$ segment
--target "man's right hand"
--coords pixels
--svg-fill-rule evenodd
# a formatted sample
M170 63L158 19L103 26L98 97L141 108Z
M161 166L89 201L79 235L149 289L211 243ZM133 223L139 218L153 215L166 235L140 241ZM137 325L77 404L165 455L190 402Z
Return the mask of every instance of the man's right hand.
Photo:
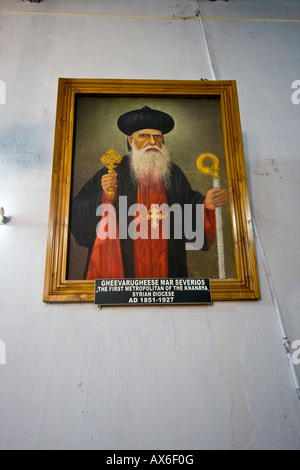
M116 197L118 183L117 182L117 173L115 172L111 174L107 174L103 175L101 181L101 185L107 199L112 200ZM109 196L109 190L113 190L114 192L114 197Z

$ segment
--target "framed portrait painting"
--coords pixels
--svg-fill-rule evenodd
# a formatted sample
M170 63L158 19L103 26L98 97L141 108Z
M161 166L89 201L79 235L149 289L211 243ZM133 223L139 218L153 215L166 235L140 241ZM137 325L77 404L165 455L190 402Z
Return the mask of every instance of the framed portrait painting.
M210 279L212 301L259 299L260 293L238 102L236 81L203 81L68 79L63 78L59 81L45 277L43 301L48 302L95 302L95 282L100 279L186 279Z

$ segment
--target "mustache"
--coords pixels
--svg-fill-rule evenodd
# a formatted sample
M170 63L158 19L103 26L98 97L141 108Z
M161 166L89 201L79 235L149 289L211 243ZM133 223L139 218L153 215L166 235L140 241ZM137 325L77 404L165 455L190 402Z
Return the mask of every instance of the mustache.
M147 147L143 149L143 153L148 152L146 151L156 150L160 153L161 153L161 149L156 145L148 145Z

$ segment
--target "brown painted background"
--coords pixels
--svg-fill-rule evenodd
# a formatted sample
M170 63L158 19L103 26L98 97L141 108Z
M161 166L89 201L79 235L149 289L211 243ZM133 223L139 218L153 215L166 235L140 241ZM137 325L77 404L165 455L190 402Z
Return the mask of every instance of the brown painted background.
M121 97L86 96L80 95L77 99L75 109L72 191L71 197L103 166L99 158L112 147L122 155L127 153L127 137L118 130L117 123L119 116L126 112L146 106L163 111L171 115L176 123L173 131L165 136L165 144L170 152L172 161L181 167L193 188L204 194L213 187L212 176L206 176L199 172L196 166L197 157L204 153L213 153L220 159L220 169L221 187L227 190L226 168L220 107L220 102L218 98L185 98ZM208 277L212 279L218 279L217 245L216 240L208 252L198 251L188 251L188 265L190 277ZM83 274L86 263L87 249L78 246L70 235L67 279L74 280L83 279ZM236 277L233 249L233 244L229 205L222 209L223 219L226 278L232 278Z

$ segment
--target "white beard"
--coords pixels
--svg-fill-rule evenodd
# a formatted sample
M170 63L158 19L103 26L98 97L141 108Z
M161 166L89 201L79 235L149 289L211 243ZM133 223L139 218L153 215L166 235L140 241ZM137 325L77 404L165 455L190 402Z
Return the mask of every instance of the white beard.
M133 142L132 146L132 150L130 154L131 164L131 170L133 175L142 186L157 185L162 178L167 188L170 181L170 155L164 144L161 149L155 145L150 145L143 149L139 150ZM157 149L158 152L146 151L152 148Z

